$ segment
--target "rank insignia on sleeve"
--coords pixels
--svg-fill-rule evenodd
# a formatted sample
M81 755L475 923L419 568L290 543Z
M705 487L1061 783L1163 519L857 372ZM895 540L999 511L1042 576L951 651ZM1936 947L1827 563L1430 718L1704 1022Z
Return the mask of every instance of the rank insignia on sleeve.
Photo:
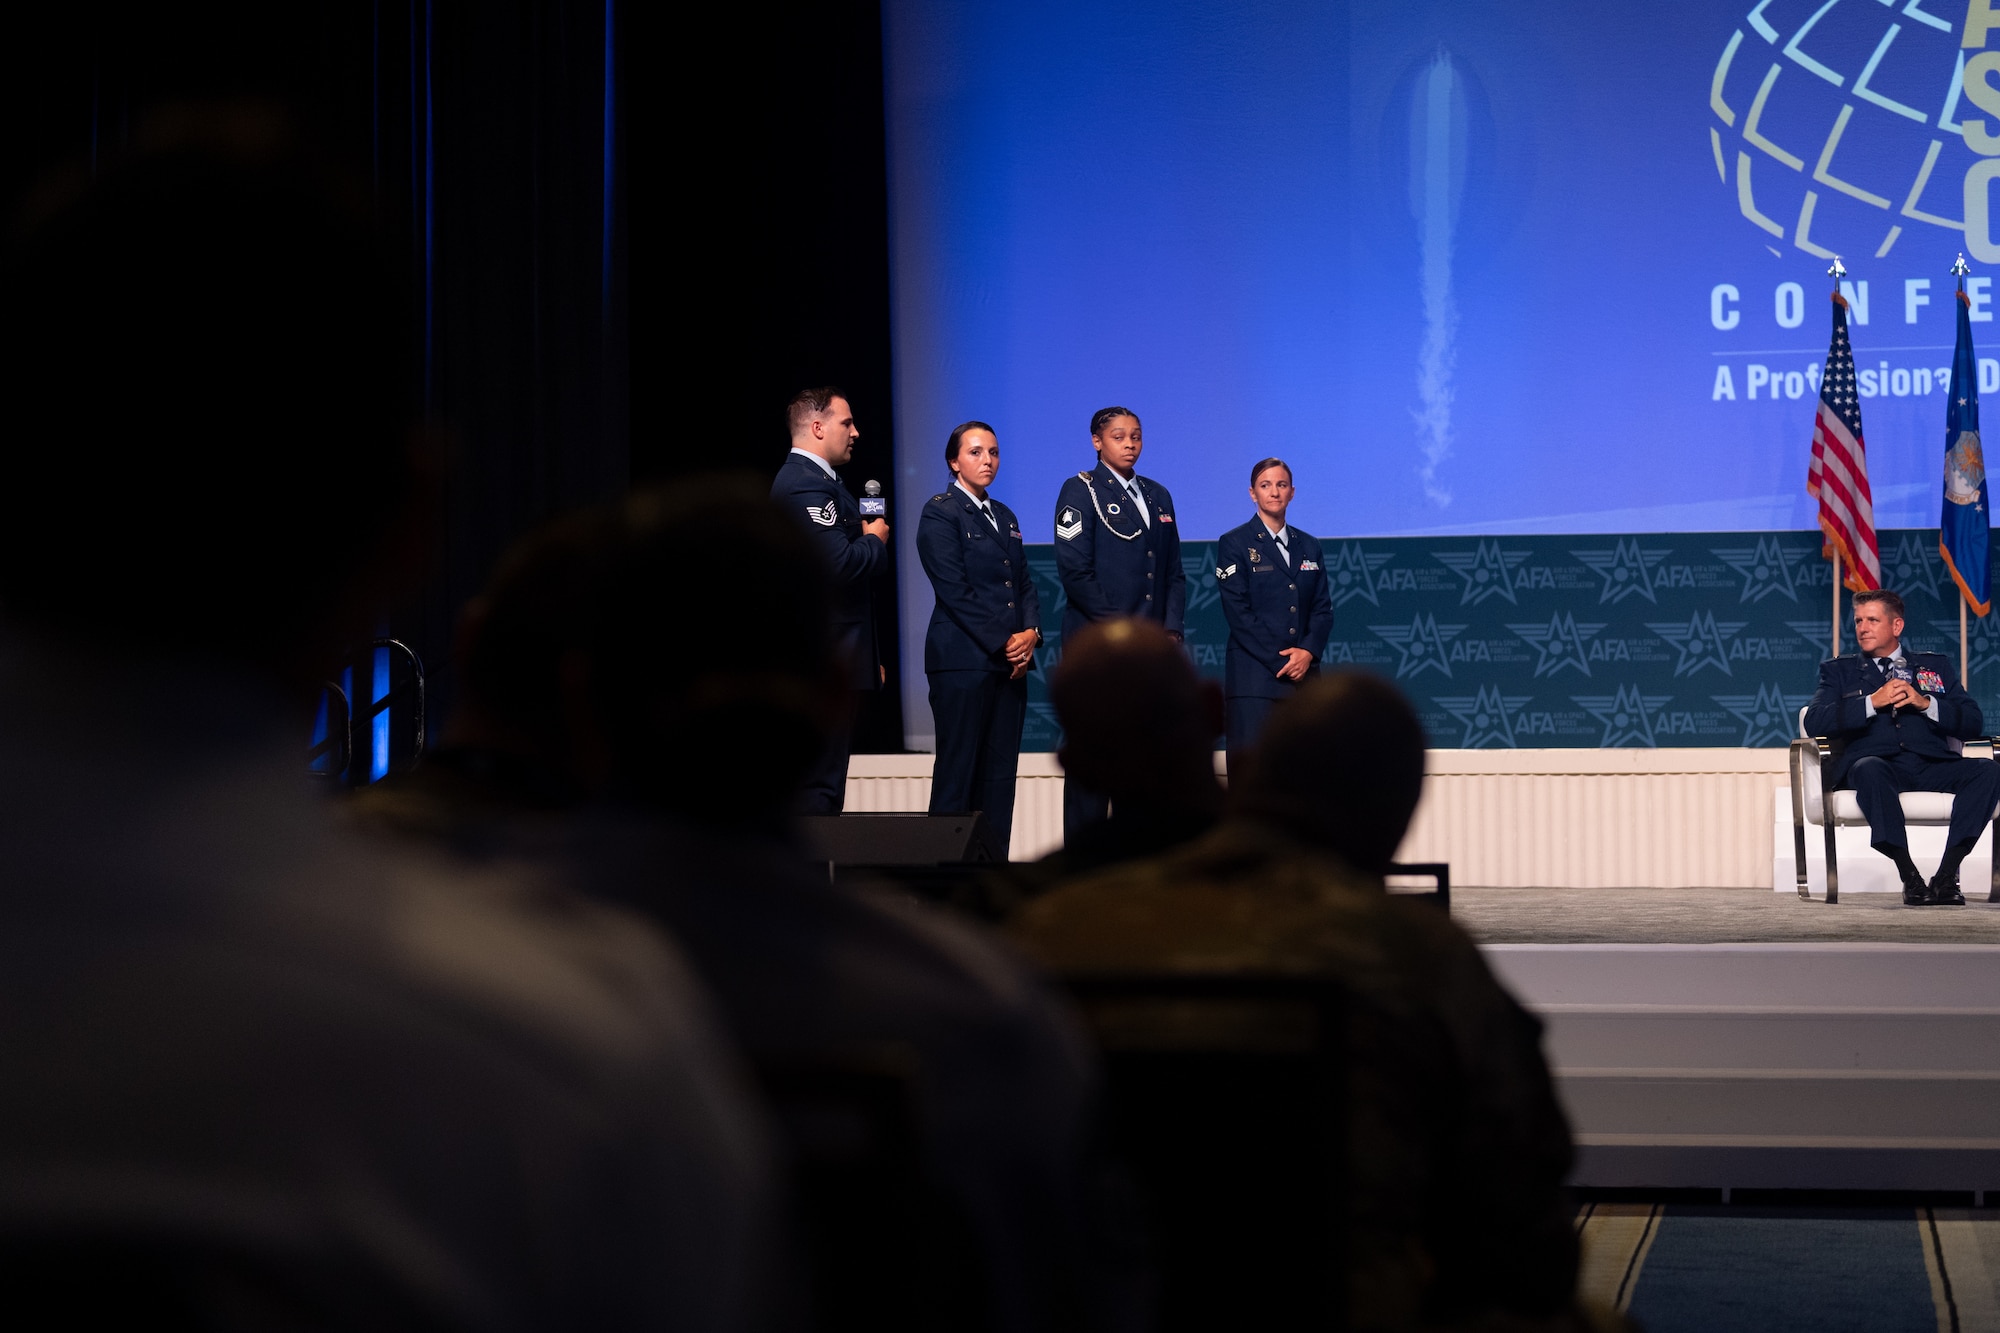
M1080 516L1076 510L1065 506L1058 515L1055 531L1058 538L1065 541L1071 541L1081 534L1083 526Z
M817 525L830 527L835 525L838 520L837 501L829 500L822 506L806 505L806 512L811 521Z
M1238 565L1232 564L1226 567L1216 566L1216 575L1218 579L1225 579L1233 575L1237 572Z
M1941 676L1935 671L1928 669L1921 669L1916 674L1917 688L1926 693L1941 695L1946 692Z

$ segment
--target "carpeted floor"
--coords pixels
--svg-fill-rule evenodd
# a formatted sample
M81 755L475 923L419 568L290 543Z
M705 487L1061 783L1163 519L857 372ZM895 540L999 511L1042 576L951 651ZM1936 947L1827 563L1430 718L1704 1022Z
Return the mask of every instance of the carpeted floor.
M1963 907L1908 908L1893 894L1850 894L1834 905L1760 889L1606 889L1452 888L1451 915L1482 943L1686 943L1811 942L2000 943L2000 905L1983 902L1983 892Z
M1584 1249L1583 1298L1592 1304L1624 1310L1649 1333L2000 1333L2000 1216L1990 1211L1935 1209L1791 1209L1597 1204L1580 1210L1578 1224Z

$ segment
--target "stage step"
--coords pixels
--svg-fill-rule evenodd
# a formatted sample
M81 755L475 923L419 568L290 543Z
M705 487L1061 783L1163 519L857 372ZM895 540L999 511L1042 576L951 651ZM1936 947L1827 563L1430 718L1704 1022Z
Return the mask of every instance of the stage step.
M1500 979L1547 1023L1546 1049L1579 1144L1576 1184L1608 1187L1971 1190L2000 1190L2000 946L1860 944L1743 944L1739 945L1495 945L1485 950Z
M1754 1007L1560 1004L1538 1007L1547 1026L1546 1047L1551 1063L1566 1070L1627 1067L1700 1068L1735 1070L1907 1071L1945 1069L2000 1070L2000 1009L1903 1009Z

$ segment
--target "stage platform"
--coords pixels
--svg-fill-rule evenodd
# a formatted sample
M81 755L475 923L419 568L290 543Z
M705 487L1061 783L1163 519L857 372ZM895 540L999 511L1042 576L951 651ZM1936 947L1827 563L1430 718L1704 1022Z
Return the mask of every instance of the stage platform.
M1908 908L1893 894L1851 893L1834 905L1762 889L1681 889L1453 888L1452 916L1481 942L1488 944L1554 944L1573 943L1682 944L1854 942L2000 945L2000 905L1984 902L1986 880L1980 879L1962 908Z
M1499 977L1547 1023L1546 1049L1579 1146L1575 1184L1611 1190L1801 1190L1953 1192L1974 1203L2000 1202L2000 906L1977 901L1962 908L1907 908L1885 894L1829 904L1761 890L1455 889L1452 912L1480 942Z

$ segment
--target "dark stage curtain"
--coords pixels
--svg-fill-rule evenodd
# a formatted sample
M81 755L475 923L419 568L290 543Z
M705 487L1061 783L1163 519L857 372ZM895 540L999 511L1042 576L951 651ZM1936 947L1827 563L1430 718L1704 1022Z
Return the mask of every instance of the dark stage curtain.
M625 156L618 0L309 0L295 4L83 4L32 6L11 16L0 46L0 109L11 129L0 141L0 185L15 208L36 180L66 163L88 165L118 150L150 109L180 98L253 97L281 104L300 128L370 188L386 224L406 239L421 317L412 357L421 395L451 455L428 567L410 570L404 595L383 610L383 629L417 646L431 672L435 715L449 707L451 620L510 541L561 509L618 496L630 480Z
M882 31L878 0L818 0L813 5L656 8L634 15L626 51L635 71L630 98L645 170L634 184L634 230L645 248L634 268L635 423L632 472L643 481L726 467L771 476L788 449L783 404L801 387L836 383L849 393L862 433L853 463L841 470L856 495L871 477L895 489ZM876 586L877 633L889 672L889 687L866 701L857 729L857 750L895 753L903 749L893 571ZM936 470L922 484L942 489L942 437Z

